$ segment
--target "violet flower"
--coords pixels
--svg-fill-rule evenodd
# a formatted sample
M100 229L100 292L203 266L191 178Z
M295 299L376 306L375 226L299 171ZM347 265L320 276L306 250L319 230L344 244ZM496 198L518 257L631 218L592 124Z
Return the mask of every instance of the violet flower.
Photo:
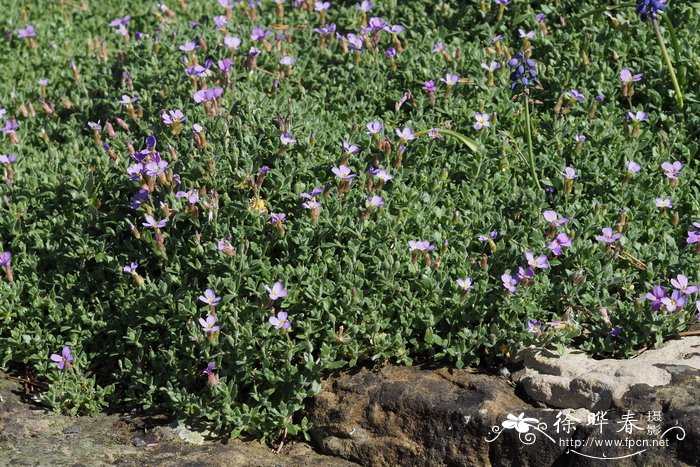
M129 264L124 266L123 268L123 272L129 274L134 273L138 267L138 263L134 261Z
M219 98L223 93L223 88L219 87L212 88L207 88L197 91L194 95L194 101L197 103L201 103L210 101Z
M513 278L510 273L505 273L501 275L502 284L503 283L504 288L511 293L515 293L517 289L516 286L518 282L517 279Z
M205 370L202 371L202 374L207 376L210 383L210 384L215 385L217 384L217 380L216 376L214 372L215 366L215 362L211 361L212 362L209 362Z
M547 245L548 249L556 256L560 256L562 253L562 247L569 247L573 244L570 239L566 233L560 233L554 240Z
M402 130L397 129L395 130L397 135L402 141L411 141L416 139L416 137L412 129L407 127Z
M673 207L672 202L670 198L656 198L655 203L656 207L659 208L665 209L666 208L671 208Z
M673 312L684 307L688 299L678 290L674 290L669 298L668 296L661 298L661 302L665 307L667 312Z
M267 285L264 285L264 288L268 294L269 297L272 301L288 296L288 291L280 281L274 283L271 287Z
M343 148L346 154L351 155L357 153L359 150L358 146L357 146L346 140L347 141L343 141Z
M352 169L345 165L341 165L338 167L334 167L330 170L341 180L346 181L350 181L358 176L352 173Z
M626 170L627 168L628 173L632 175L638 173L641 168L641 167L637 162L633 161L629 161L625 163Z
M204 294L199 296L198 299L209 306L213 307L217 306L221 299L221 298L216 296L214 290L209 288L205 290Z
M661 285L657 285L652 292L648 292L645 296L646 299L651 301L651 311L657 311L661 308L662 304L661 300L666 296L666 291Z
M543 211L543 216L546 221L550 223L554 227L558 227L570 221L570 217L565 217L560 219L555 211L551 210Z
M462 291L467 291L472 290L474 289L473 282L472 278L466 277L468 278L461 279L461 278L456 280L457 285L459 286Z
M620 79L623 84L631 84L639 81L643 78L643 74L641 73L633 75L628 68L623 68L620 73Z
M158 221L156 221L154 217L150 215L145 215L146 222L143 223L144 226L149 227L156 229L165 227L165 225L169 222L169 218L165 218Z
M373 135L377 135L381 132L383 131L383 126L382 122L378 121L372 121L374 122L369 122L366 126L368 130L367 134L371 136Z
M269 317L269 323L275 327L275 329L281 329L286 330L290 328L291 324L288 318L288 313L281 311L278 312L276 318L275 316Z
M676 288L681 294L686 295L690 295L695 293L699 291L700 287L693 285L688 285L688 277L684 275L678 274L676 279L671 279L672 286Z
M447 84L447 86L452 86L458 83L460 76L456 74L447 73L445 77L446 78L442 78L439 80Z
M62 350L61 355L56 354L52 354L50 357L51 360L55 362L58 369L61 370L68 364L70 368L70 362L74 360L74 356L72 354L71 348L65 345Z
M484 69L491 72L496 71L502 68L501 64L496 61L492 61L488 64L486 63L482 63L481 66Z
M666 176L670 179L677 179L683 169L683 165L680 161L676 161L671 164L670 162L665 162L661 164L661 168L664 170Z
M628 111L627 115L633 121L638 123L639 122L646 121L650 118L649 117L647 113L642 111L637 111L636 113L631 111Z
M372 208L376 208L384 206L384 202L382 198L380 196L374 195L370 197L369 196L366 200L367 204L368 207Z
M220 326L216 325L218 321L218 317L211 315L207 315L206 319L200 318L198 320L201 326L203 331L208 334L212 334L220 331Z
M35 26L30 24L26 28L20 29L18 30L17 37L20 39L28 39L33 38L37 35L36 34Z
M431 243L428 241L416 241L412 240L408 242L409 246L411 252L416 252L421 251L425 252L434 250L436 247L436 245Z
M602 229L603 235L596 235L595 238L597 241L609 244L613 243L623 236L621 233L613 233L611 227L606 227Z
M297 143L297 140L293 138L293 136L289 133L283 133L280 137L281 144L285 146Z
M491 127L490 119L490 115L486 113L478 113L478 112L474 114L475 122L473 126L475 130L479 131L480 130L486 127Z
M237 50L240 48L242 42L241 39L235 36L226 36L223 40L224 46L230 49Z
M542 333L543 327L542 323L543 322L530 319L528 319L527 323L528 327L528 331L527 329L528 334L540 335Z

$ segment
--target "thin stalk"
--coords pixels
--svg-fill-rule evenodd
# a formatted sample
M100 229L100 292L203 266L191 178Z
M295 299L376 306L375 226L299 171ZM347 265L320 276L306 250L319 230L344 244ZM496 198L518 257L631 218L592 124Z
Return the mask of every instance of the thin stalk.
M677 105L681 108L683 107L683 96L679 86L671 60L667 49L665 45L663 36L660 30L658 22L656 19L652 19L652 25L663 56L669 71L675 92L675 97Z
M526 127L526 131L528 147L528 162L530 166L532 176L535 183L537 189L541 191L541 188L535 168L534 161L532 138L531 121L530 117L529 102L529 96L525 93L525 107Z
M679 77L679 81L681 85L685 86L686 82L685 75L685 66L681 62L681 54L680 45L673 25L668 14L664 14L662 17L666 27L666 30L669 32L674 53L674 58L679 67L678 73Z

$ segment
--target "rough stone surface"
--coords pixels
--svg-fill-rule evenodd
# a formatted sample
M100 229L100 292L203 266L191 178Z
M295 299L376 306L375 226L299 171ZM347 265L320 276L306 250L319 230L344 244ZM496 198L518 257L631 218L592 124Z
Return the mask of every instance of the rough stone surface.
M306 443L292 443L284 448L280 454L257 442L232 441L226 444L208 441L201 445L186 443L181 439L182 430L143 419L126 420L118 415L99 414L95 416L73 418L49 413L34 404L24 402L20 399L19 386L0 372L0 466L95 466L100 465L147 466L295 466L342 467L356 465L348 461L318 454Z
M644 352L636 358L625 360L595 360L578 351L570 351L561 357L555 352L532 348L525 349L520 355L525 368L514 375L514 379L532 399L545 403L549 406L560 408L587 408L594 411L610 409L636 384L643 383L651 387L668 385L672 379L672 374L665 366L680 364L691 369L700 370L700 338L694 337L667 342L662 348Z
M613 457L615 466L677 466L700 465L700 370L698 365L699 337L670 342L661 349L648 351L635 359L626 361L591 360L573 352L560 359L546 352L526 352L522 362L526 367L516 375L519 381L537 381L537 385L523 386L517 389L503 377L480 374L467 370L408 367L386 367L333 375L324 382L324 389L310 409L309 417L315 425L313 438L323 452L371 466L421 465L510 466L593 466L610 465ZM532 419L527 434L503 428L503 421L521 414ZM603 426L588 423L596 414L604 416ZM528 391L535 400L529 399L524 389L542 387L539 391ZM578 406L566 407L565 401L576 401ZM567 429L566 419L573 420ZM627 430L628 421L635 425Z

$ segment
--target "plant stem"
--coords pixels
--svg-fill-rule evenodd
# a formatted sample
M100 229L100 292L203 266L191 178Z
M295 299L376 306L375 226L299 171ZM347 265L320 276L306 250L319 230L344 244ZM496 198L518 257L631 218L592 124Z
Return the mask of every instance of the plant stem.
M530 166L532 176L535 183L537 189L541 191L541 187L538 178L535 168L534 161L532 138L531 122L530 118L529 101L529 96L525 93L525 107L526 127L526 131L528 147L528 162Z
M668 51L665 45L663 36L660 30L657 18L652 20L652 25L663 56L670 73L675 92L675 97L677 105L681 108L683 107L683 96L680 89L675 73Z

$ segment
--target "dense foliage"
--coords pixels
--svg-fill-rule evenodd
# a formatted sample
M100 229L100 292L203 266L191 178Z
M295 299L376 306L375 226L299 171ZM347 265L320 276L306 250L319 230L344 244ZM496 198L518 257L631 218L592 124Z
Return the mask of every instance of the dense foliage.
M73 413L100 410L104 405L166 411L216 432L272 437L309 429L300 409L318 390L322 372L382 359L405 364L428 357L464 366L507 358L523 345L577 346L595 355L627 356L677 334L697 319L693 284L700 281L698 167L700 59L699 4L690 2L643 2L644 22L630 4L613 2L606 8L575 2L380 0L365 13L351 1L324 3L286 1L281 12L275 3L193 0L186 2L4 1L1 94L5 138L0 144L6 183L0 186L0 236L7 279L0 282L0 365L25 364L51 383L42 400L53 407ZM675 91L652 24L659 24L685 100Z

